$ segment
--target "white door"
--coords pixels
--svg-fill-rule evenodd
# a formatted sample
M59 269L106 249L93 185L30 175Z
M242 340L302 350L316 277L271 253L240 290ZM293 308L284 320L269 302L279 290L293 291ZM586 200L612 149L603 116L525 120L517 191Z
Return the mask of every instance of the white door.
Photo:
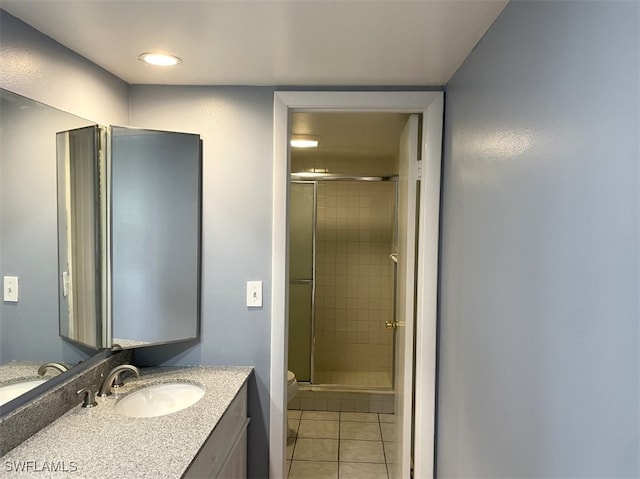
M389 469L397 479L409 478L412 458L412 421L413 363L415 284L416 247L417 183L419 175L418 162L418 137L419 119L418 115L411 115L400 138L398 192L398 234L396 303L395 366L396 364L395 378L395 467Z

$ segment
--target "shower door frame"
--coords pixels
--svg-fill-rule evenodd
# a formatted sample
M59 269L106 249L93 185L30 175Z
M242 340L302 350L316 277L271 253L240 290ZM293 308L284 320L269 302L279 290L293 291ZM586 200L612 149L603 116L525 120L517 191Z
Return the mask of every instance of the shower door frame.
M397 251L398 220L398 175L387 176L335 174L318 174L316 179L299 179L298 174L292 173L290 184L313 184L313 207L312 248L311 307L310 367L310 384L327 386L327 383L319 383L315 381L316 325L316 292L317 288L316 281L317 237L317 214L319 182L327 181L332 182L365 182L369 183L390 182L394 183L394 214L391 252ZM395 382L395 345L396 330L395 327L392 331L391 370L391 384L390 389L393 390ZM397 265L394 265L394 274L392 285L393 289L392 322L395 322L396 309ZM328 386L344 386L356 389L372 389L371 385L337 384L332 383ZM291 279L289 276L289 284L306 284L308 280ZM381 386L381 391L389 388Z
M420 226L418 242L420 249L416 279L420 287L416 305L417 328L414 332L415 345L415 432L414 439L415 477L432 477L434 473L435 427L436 338L440 193L444 96L442 91L275 91L274 106L272 246L271 337L269 435L269 473L271 478L284 478L286 442L287 374L288 256L288 210L291 164L289 144L289 121L291 111L393 112L422 114L423 120L421 143L422 163Z
M299 180L290 180L290 183L303 184L311 184L313 187L313 209L312 232L312 259L311 288L311 318L310 351L310 383L314 385L314 370L315 366L314 362L315 352L315 322L316 318L315 309L316 279L316 263L315 265L316 255L317 203L318 185L316 181L304 180ZM290 284L297 280L288 279ZM296 284L305 284L300 282Z

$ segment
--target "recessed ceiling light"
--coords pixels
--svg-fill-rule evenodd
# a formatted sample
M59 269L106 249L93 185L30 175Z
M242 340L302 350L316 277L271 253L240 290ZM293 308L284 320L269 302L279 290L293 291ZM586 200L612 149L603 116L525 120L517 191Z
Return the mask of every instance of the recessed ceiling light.
M138 59L143 62L150 65L159 66L173 66L183 62L179 57L167 54L148 52L139 55Z
M292 135L290 142L290 146L296 148L317 148L319 144L319 137L315 136L307 135Z

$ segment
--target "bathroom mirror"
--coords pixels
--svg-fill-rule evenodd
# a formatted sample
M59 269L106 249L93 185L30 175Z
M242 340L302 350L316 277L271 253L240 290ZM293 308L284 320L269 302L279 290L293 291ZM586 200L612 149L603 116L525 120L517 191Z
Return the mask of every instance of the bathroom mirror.
M199 135L113 126L109 128L96 126L57 133L58 166L60 334L72 341L97 348L119 347L126 348L154 345L199 338L200 296L201 177L201 146Z
M201 183L201 145L199 135L118 127L111 127L111 134L111 305L113 342L124 348L195 339L199 337L200 309Z
M90 350L65 341L58 335L58 284L57 280L58 262L57 236L56 165L56 132L65 129L72 129L90 125L90 121L0 88L0 263L3 276L19 277L18 302L0 302L0 385L26 378L38 378L37 371L40 365L53 361L74 367L94 353ZM44 379L59 376L57 371L49 370Z

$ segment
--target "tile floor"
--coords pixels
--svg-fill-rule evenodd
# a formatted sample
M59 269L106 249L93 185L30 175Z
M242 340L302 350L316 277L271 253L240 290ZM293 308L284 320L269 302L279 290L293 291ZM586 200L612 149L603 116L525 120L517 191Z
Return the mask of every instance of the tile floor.
M287 444L287 465L288 479L392 479L394 461L393 454L395 447L394 414L312 411L288 410L289 437Z

